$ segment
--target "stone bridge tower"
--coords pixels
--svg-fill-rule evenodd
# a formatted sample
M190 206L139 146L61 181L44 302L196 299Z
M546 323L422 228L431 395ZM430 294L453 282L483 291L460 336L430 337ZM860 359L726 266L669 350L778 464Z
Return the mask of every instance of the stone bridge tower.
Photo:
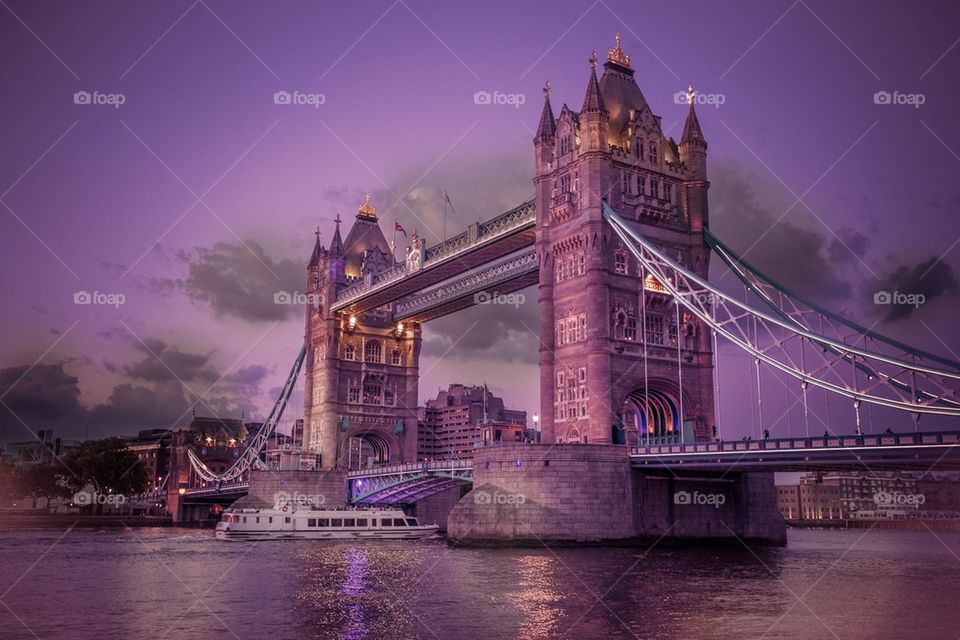
M586 94L579 112L564 104L555 118L547 83L543 110L535 140L537 225L536 244L539 258L540 356L542 434L545 442L610 443L623 432L628 442L649 439L711 439L715 422L712 339L709 328L676 304L653 277L646 274L602 217L601 201L605 199L613 209L680 263L706 278L710 253L701 235L708 221L706 159L707 146L695 113L692 89L688 93L689 109L679 145L665 134L635 80L629 57L622 49L618 33L616 47L609 50L601 78L597 79L597 55L591 57Z
M307 270L308 300L305 331L306 356L304 366L304 449L320 455L320 466L325 469L366 467L371 458L376 463L414 461L416 456L418 362L421 343L421 329L418 323L393 323L392 304L353 316L329 310L339 291L394 266L393 250L386 242L369 195L360 208L345 241L341 240L339 215L329 248L323 248L318 237Z

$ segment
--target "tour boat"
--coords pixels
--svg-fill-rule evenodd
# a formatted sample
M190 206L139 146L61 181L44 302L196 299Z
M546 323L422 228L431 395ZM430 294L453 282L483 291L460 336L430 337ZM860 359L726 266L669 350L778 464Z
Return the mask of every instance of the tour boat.
M348 508L330 509L302 503L283 502L272 508L257 509L253 508L227 509L216 527L215 535L218 540L245 541L319 539L346 539L355 540L378 539L419 539L431 536L439 529L437 524L423 525L414 517L404 514L400 509L362 509Z

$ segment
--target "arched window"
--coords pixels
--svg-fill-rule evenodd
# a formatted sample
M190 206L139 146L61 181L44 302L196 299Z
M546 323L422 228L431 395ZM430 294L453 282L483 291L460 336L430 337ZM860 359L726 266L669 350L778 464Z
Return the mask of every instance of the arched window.
M366 343L364 358L366 362L378 363L382 362L382 346L380 341L376 340L371 340Z
M391 355L391 364L398 366L402 364L402 360L401 351L398 349L393 349Z
M343 356L345 360L352 361L356 360L356 351L354 345L349 344L344 347L344 356Z
M363 404L382 404L382 381L380 376L373 375L369 375L364 379L363 388Z

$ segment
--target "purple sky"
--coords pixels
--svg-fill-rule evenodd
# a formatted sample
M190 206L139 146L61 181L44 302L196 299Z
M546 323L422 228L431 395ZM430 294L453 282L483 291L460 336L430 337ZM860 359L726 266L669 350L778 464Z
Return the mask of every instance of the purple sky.
M264 415L301 344L302 313L272 304L274 291L301 290L316 225L328 240L337 211L350 221L365 192L372 192L386 231L397 221L435 241L441 233L441 191L446 188L458 211L448 222L450 234L532 196L532 136L541 110L543 80L552 81L554 108L582 103L591 49L603 55L620 30L640 87L669 134L678 139L685 110L673 97L690 82L703 94L722 96L723 105L697 108L709 146L712 228L741 252L762 237L747 257L807 295L878 329L943 355L957 357L957 241L960 236L960 124L955 117L960 67L960 7L950 2L655 2L317 3L197 1L154 3L5 1L0 9L1 102L0 215L4 341L0 341L0 395L16 416L1 407L0 441L30 438L29 430L52 427L68 438L182 424L188 394L207 394L197 413ZM536 338L524 328L537 326L534 293L517 313L479 308L427 325L421 399L450 382L489 383L513 407L537 411ZM724 434L734 436L751 431L746 360L723 348ZM887 318L870 302L880 288L923 291L930 301L907 317ZM77 291L124 294L121 307L73 304ZM523 95L521 106L473 104L473 93L481 90ZM876 91L922 94L922 106L874 104ZM321 106L273 104L276 91L324 95ZM122 106L73 103L78 92L122 95ZM782 414L788 392L770 378L766 412ZM853 412L836 400L832 418L848 421ZM883 425L910 425L908 416L891 416ZM798 408L789 415L796 432Z

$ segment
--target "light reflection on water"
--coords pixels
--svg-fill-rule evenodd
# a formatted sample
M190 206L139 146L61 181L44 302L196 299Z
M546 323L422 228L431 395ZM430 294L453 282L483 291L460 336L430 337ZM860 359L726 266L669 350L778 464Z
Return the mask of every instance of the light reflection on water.
M585 549L464 549L448 547L444 541L346 543L264 543L253 545L216 542L208 532L179 530L74 531L58 541L62 531L0 532L0 595L0 637L6 639L227 638L282 640L356 640L505 638L527 640L570 638L796 638L956 638L960 615L955 603L960 587L960 533L915 531L791 531L788 548L747 550L741 547L702 549Z

